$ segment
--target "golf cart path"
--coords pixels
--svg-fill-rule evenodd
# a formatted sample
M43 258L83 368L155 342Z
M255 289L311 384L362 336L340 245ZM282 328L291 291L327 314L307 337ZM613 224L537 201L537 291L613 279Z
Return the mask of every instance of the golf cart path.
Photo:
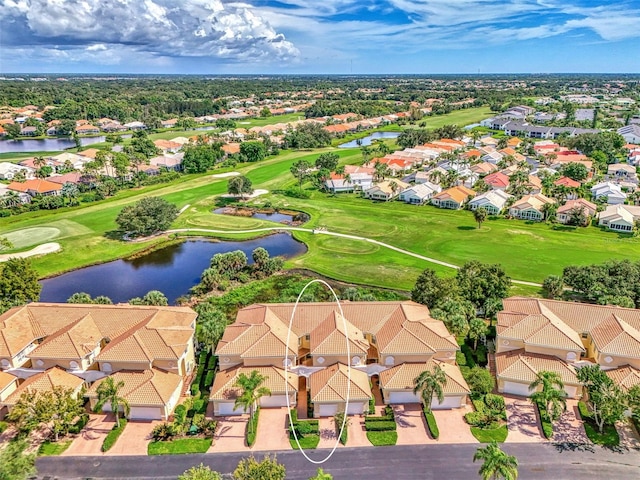
M293 227L279 226L277 227L269 227L245 230L223 230L196 228L188 228L167 230L166 233L203 232L209 233L232 234L239 234L256 233L270 231L296 231L333 236L367 242L384 247L409 256L446 267L459 270L459 266L415 253L389 244L365 237L334 232L323 229L313 229L298 227ZM513 283L517 284L538 287L543 285L537 283L518 280L512 280Z

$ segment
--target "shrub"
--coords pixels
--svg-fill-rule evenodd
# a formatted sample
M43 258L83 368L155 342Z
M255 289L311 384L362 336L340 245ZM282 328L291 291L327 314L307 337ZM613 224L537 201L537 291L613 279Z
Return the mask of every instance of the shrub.
M191 393L194 397L199 395L200 394L200 390L199 385L200 382L198 378L196 378L192 384L191 387Z
M165 422L166 423L159 424L154 427L151 433L152 439L155 441L165 441L169 440L175 436L177 432L173 424Z
M464 415L465 420L469 425L477 427L482 427L487 425L487 416L484 412L478 411L470 412Z
M211 355L207 364L207 369L209 370L213 370L216 368L217 362L217 356L213 355Z
M114 425L113 429L108 433L104 440L101 448L102 452L107 452L115 443L123 431L127 424L127 420L123 418L124 419L120 419L120 426Z
M549 418L549 416L545 406L542 402L535 402L536 408L537 408L541 423L544 436L548 439L552 438L553 434L553 426Z
M8 427L8 423L3 421L0 421L0 433L3 433Z
M369 400L369 404L368 413L371 415L375 414L375 398L373 397L372 396Z
M432 438L437 439L439 438L439 431L435 417L432 411L428 411L423 408L423 413Z
M463 375L473 393L482 395L489 394L495 386L495 380L489 371L484 368L476 366L469 370L463 371Z
M69 433L72 434L77 434L85 427L89 420L89 416L88 414L84 414L79 417L79 418L69 429ZM0 434L3 430L1 424L0 426ZM2 423L1 421L0 424Z
M187 410L185 406L186 405L180 404L175 408L174 415L174 423L179 426L183 426L185 423L187 415Z
M365 427L367 431L395 431L397 427L396 422L394 421L365 422Z
M247 446L251 447L255 443L257 432L258 421L260 410L259 406L255 411L253 417L247 423L246 434L246 438Z
M212 437L214 434L217 427L217 421L204 418L203 422L199 425L199 429L200 427L202 433L206 436Z
M203 414L206 413L207 403L204 398L198 398L194 401L193 406L193 411L199 414Z
M585 402L581 401L579 402L578 403L578 407L580 415L583 420L592 418L592 414L589 410L588 407Z
M215 372L211 370L207 372L204 383L204 387L208 389L213 385L214 378L215 376Z
M484 402L486 405L492 412L501 413L505 410L505 402L503 397L499 395L491 394L486 394L484 400Z
M311 196L310 192L309 192L295 188L290 188L283 191L277 192L289 197L303 199L309 199Z
M456 352L456 362L460 367L467 366L466 358L464 354L460 351Z
M461 352L464 354L466 362L466 366L472 368L476 366L476 362L473 358L473 354L470 347L468 345L464 344L462 345L461 346Z

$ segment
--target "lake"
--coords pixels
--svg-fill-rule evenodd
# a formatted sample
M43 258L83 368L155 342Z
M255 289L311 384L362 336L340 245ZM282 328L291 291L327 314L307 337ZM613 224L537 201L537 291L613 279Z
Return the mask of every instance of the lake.
M285 214L273 211L275 212L263 213L257 212L252 214L250 217L244 217L247 218L253 218L262 220L266 220L281 223L289 223L293 222L294 215L289 214ZM229 215L233 215L233 213L227 213L229 207L224 207L213 210L213 214Z
M75 141L71 138L49 138L45 139L0 140L0 153L16 153L25 152L48 151L61 151L66 149L75 147ZM105 141L105 136L96 136L94 137L81 137L80 142L82 146L86 146ZM131 138L131 135L123 135L122 138Z
M375 132L367 136L358 140L353 140L349 142L338 145L339 148L357 148L361 146L367 146L371 145L374 140L381 139L397 138L401 132ZM358 144L359 140L362 143Z
M65 302L74 292L87 292L93 297L101 295L109 297L114 303L125 302L134 297L141 297L151 290L158 290L164 293L170 304L175 304L176 299L188 293L189 289L199 283L201 273L209 267L211 257L215 254L241 250L247 255L249 262L253 263L251 256L252 251L259 247L265 248L271 256L283 256L288 258L305 253L307 249L305 245L295 240L288 233L280 233L248 241L218 242L203 240L191 240L156 251L132 260L118 260L99 265L87 267L41 281L43 287L40 297L41 302Z

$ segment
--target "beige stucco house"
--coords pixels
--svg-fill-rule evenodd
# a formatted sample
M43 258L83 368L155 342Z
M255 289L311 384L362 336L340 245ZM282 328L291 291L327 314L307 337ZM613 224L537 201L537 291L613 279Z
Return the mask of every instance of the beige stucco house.
M596 362L615 379L620 377L614 370L623 368L625 372L640 370L640 310L634 309L541 299L513 297L503 300L504 310L498 314L496 346L496 360L498 387L500 392L526 396L530 394L528 387L538 371L549 370L559 373L563 379L568 396L572 398L580 398L582 391L575 377L576 368Z
M263 406L280 407L286 405L286 397L283 392L285 365L290 374L298 376L289 378L291 388L298 396L309 393L315 416L327 416L345 410L350 414L364 413L372 396L370 379L378 375L382 387L382 373L402 364L416 364L412 368L416 371L427 368L434 362L444 365L453 379L451 386L459 382L457 402L447 402L445 409L463 404L469 391L455 363L455 355L459 345L442 322L431 318L428 307L409 301L397 302L346 302L342 304L342 313L335 303L300 303L294 313L294 304L256 304L240 310L234 323L227 328L216 350L219 360L220 370L210 394L216 414L241 414L241 410L233 411L232 404L234 400L233 382L239 373L265 369L270 382L278 378L281 386L272 390L272 397L260 401ZM347 408L347 384L350 390L349 404ZM387 402L400 399L386 397Z
M175 406L182 389L183 378L192 372L195 365L193 335L194 337L196 313L187 307L134 306L125 304L115 305L32 303L25 306L13 308L0 316L0 369L14 374L27 382L40 373L59 370L72 375L91 386L90 392L99 381L108 375L116 375L125 381L125 390L135 392L139 387L145 389L152 399L149 404L142 402L141 398L133 396L130 419L166 419ZM171 385L171 393L164 390Z

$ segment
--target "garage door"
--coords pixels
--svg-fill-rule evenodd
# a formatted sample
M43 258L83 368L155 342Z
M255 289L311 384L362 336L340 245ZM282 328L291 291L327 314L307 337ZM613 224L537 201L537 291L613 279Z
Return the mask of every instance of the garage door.
M512 382L504 382L504 393L516 395L524 396L528 397L531 393L528 387L528 384L524 384Z
M135 420L150 420L161 419L162 417L161 409L157 407L131 407L130 412L129 418Z
M420 403L419 399L416 395L409 391L410 392L390 392L389 399L389 404L401 404Z
M264 396L260 398L260 407L286 407L287 403L286 402L286 395L274 395L272 396Z
M448 409L459 408L461 405L461 400L462 400L460 396L451 396L449 397L445 397L443 402L440 404L436 398L432 403L431 408L435 410L442 409Z
M363 402L350 402L348 406L347 413L347 414L352 415L359 415L363 414L364 410L364 406Z
M333 416L338 412L338 408L337 404L327 404L323 405L319 405L319 416L324 417L329 417Z
M578 388L577 386L573 386L565 385L565 391L567 394L569 398L577 398L578 396Z
M244 412L242 407L241 407L234 411L234 403L225 402L221 402L217 404L218 410L218 416L238 415L242 415Z

